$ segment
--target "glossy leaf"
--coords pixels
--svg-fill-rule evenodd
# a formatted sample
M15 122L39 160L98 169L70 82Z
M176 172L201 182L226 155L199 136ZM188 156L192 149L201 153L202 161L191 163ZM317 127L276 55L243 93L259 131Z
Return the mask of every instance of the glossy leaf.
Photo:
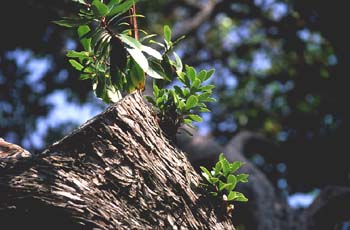
M105 16L109 13L109 10L108 6L103 3L99 0L94 0L91 5L91 7L95 15L100 17Z
M169 26L167 25L166 24L163 28L164 36L165 40L169 43L171 42L171 30Z
M61 26L70 28L88 24L92 22L93 21L89 19L79 18L63 18L63 19L55 21L52 21L56 24Z
M248 179L249 175L247 174L239 174L235 177L237 177L237 181L244 183L247 183L248 181Z
M81 71L84 67L84 66L80 64L80 63L73 59L69 59L69 62L76 70Z
M110 13L109 11L108 16L113 16L117 14L119 15L124 13L128 11L133 5L133 4L137 2L139 0L127 0L120 4L120 1L113 4L110 4Z
M189 118L194 121L198 122L202 122L203 119L199 116L195 114L192 114L188 115L188 117Z
M196 106L197 106L198 102L198 100L197 96L193 95L192 95L187 99L186 104L186 109L188 109L188 110Z

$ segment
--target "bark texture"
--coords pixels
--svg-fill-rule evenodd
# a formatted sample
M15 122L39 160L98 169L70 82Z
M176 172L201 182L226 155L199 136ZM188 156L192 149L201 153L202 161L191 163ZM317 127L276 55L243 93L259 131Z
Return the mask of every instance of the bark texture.
M2 141L0 152L0 220L2 228L11 229L33 229L194 229L234 229L231 221L223 217L222 213L216 212L213 204L199 195L200 176L196 173L188 161L186 156L164 137L157 123L156 118L137 92L126 97L119 103L110 107L103 113L89 121L74 132L51 146L40 155L32 156L17 146L8 146Z

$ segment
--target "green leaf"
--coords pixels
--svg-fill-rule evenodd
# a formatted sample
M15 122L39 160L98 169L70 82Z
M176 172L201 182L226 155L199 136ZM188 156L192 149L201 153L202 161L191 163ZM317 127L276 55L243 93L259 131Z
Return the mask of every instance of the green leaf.
M228 187L229 186L231 186L231 184L226 183L222 183L222 181L219 186L219 191L221 191Z
M106 5L99 0L94 0L91 7L95 15L99 17L106 16L109 12L110 11L107 5Z
M199 112L203 112L201 113L206 112L211 112L211 110L209 110L209 109L205 107L201 107L199 111Z
M145 97L147 101L153 105L154 106L156 106L156 102L154 98L150 96L148 96L146 95Z
M175 58L175 64L176 72L180 77L180 73L181 74L183 69L183 65L181 60L179 56L174 52L173 53L173 54Z
M229 192L229 193L227 197L227 201L232 201L236 199L238 197L237 192L233 191Z
M205 81L209 79L215 72L215 69L212 69L208 71L206 76L203 81Z
M107 96L111 102L115 103L122 99L122 96L119 90L116 90L113 86L109 86L108 88L107 86Z
M135 49L137 49L141 51L142 51L142 44L137 40L136 39L125 34L119 34L119 37L122 42Z
M157 79L164 79L158 72L153 69L149 67L147 70L148 71L144 71L151 77Z
M76 70L81 71L83 71L81 70L85 67L84 66L80 64L80 63L73 59L69 59L69 62Z
M198 78L203 82L207 75L207 72L205 70L201 70L198 75L197 78Z
M247 174L239 174L235 177L237 177L237 181L244 183L247 183L248 181L248 179L249 175Z
M187 76L191 81L192 82L195 80L196 76L196 71L193 67L187 66L186 65L186 70Z
M71 1L79 3L85 5L86 5L86 2L83 0L73 0Z
M184 96L182 89L178 86L174 86L174 89L176 93L177 94L181 97L185 97Z
M200 87L200 90L203 91L207 91L211 92L212 89L215 88L215 85L208 85Z
M199 88L201 83L200 79L196 78L193 82L191 86L191 89L195 91L198 91Z
M92 76L89 74L80 74L79 79L80 80L86 80L91 78Z
M188 117L189 118L194 121L198 122L202 122L203 119L199 116L195 114L192 114L188 115Z
M150 47L142 45L142 51L148 54L158 60L162 60L162 55L156 50Z
M143 70L143 71L147 72L149 68L148 60L147 59L142 53L139 49L132 48L128 48L126 49L131 56L139 65Z
M230 169L231 173L233 173L239 169L243 164L244 166L244 163L239 161L236 161L230 164Z
M219 156L219 160L220 162L226 159L223 153L220 153Z
M209 180L210 183L214 185L218 182L219 182L219 179L215 177L210 177Z
M133 5L133 4L137 2L139 0L127 0L120 4L120 0L118 3L110 4L110 11L107 16L113 16L117 14L122 14L128 11Z
M162 60L162 55L156 50L150 47L142 45L139 41L134 38L124 34L120 34L119 37L122 42L135 49L137 49L141 50L141 51L146 53L155 58L158 60Z
M115 5L121 4L119 3L123 0L110 0L107 5L110 9Z
M184 120L184 124L188 125L192 123L192 120L190 119L185 118Z
M248 200L249 199L245 197L245 195L239 192L236 192L236 196L235 201L243 202L247 202Z
M93 21L91 19L79 18L73 18L63 17L63 19L55 21L52 22L54 23L61 26L70 28L88 24Z
M153 82L153 95L157 98L159 95L159 89L155 82Z
M186 104L186 109L189 110L194 107L197 106L198 102L198 100L197 96L193 95L192 95L187 99Z
M107 96L106 85L106 77L104 76L98 76L96 83L94 86L94 91L97 97L104 101L104 102L109 103L106 96Z
M210 195L215 197L219 195L218 194L217 192L209 192Z
M136 89L142 89L144 88L145 80L145 74L141 67L132 59L130 61L130 72L129 76L133 85Z
M83 25L78 27L77 32L81 43L85 51L91 51L91 38L90 38L86 36L90 31L90 29L88 25Z
M231 185L227 187L227 191L229 192L233 190L235 187L237 183L237 180L235 176L233 175L228 175L227 179L227 183L228 183Z
M84 51L78 52L73 50L69 50L66 55L67 57L72 58L85 58L89 57L89 52Z
M229 174L230 170L229 166L230 166L229 162L225 159L224 159L220 162L222 162L223 168L223 172L224 176L227 176Z
M208 169L202 166L200 166L200 169L202 170L202 174L204 178L205 177L209 182L209 180L211 176L211 174Z
M211 93L205 93L198 95L198 99L199 101L203 101L210 97L211 95Z
M219 174L222 168L222 164L219 160L215 165L214 169L215 175L214 173L215 176Z
M172 34L170 27L167 25L166 24L163 28L164 33L164 37L167 42L170 43L171 41L171 32Z

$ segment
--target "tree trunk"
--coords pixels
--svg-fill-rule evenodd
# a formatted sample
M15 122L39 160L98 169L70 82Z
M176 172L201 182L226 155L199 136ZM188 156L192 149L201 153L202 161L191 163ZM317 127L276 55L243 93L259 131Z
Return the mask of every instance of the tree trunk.
M144 102L139 92L126 97L61 140L55 143L39 155L33 156L19 147L0 141L0 217L1 229L36 229L198 229L234 229L232 224L219 209L213 201L203 198L199 185L201 179L191 166L186 156L164 137L157 123L156 117Z

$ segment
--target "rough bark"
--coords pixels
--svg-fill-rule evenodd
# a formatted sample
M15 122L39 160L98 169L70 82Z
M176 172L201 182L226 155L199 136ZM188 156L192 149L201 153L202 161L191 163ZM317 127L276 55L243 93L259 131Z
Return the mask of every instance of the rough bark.
M183 153L164 137L151 110L147 107L139 93L128 95L119 103L110 107L103 113L89 121L71 134L51 146L42 153L34 156L27 154L21 155L9 154L9 148L3 148L0 157L0 220L2 228L11 229L35 229L195 229L234 229L232 223L221 213L217 212L210 200L204 200L199 189L200 177L194 170Z

